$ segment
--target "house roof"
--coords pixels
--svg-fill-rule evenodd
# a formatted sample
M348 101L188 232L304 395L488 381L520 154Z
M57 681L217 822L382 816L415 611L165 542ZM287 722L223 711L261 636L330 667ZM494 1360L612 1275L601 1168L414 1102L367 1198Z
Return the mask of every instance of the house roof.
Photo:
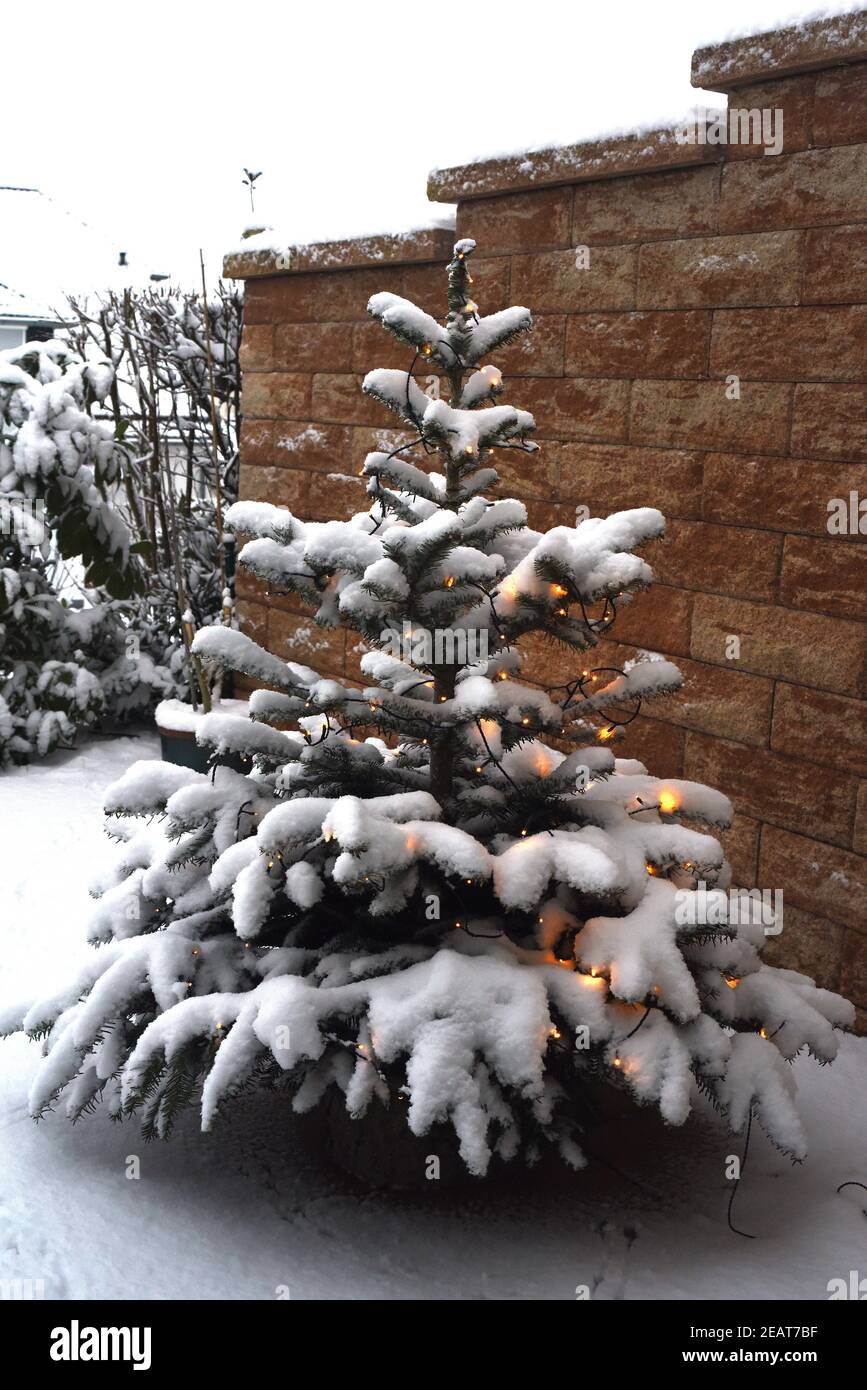
M0 294L5 300L12 290L10 303L15 306L17 296L38 309L37 318L44 321L66 317L66 294L80 295L146 284L153 267L128 249L126 266L119 265L120 254L126 247L73 215L39 189L0 185L0 226L3 230L0 246Z
M0 282L0 321L20 321L26 323L56 323L56 315L46 306L32 298L21 294L13 288Z

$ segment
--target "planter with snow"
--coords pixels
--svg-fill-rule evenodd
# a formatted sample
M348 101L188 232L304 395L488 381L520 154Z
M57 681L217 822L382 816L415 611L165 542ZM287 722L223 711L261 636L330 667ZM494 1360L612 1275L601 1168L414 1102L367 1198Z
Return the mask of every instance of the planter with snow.
M198 743L196 737L197 728L205 717L204 711L177 699L160 702L155 711L155 720L161 743L161 756L164 761L203 772L207 771L213 751L211 746ZM247 716L249 712L247 701L235 699L215 700L212 706L213 713ZM250 760L238 754L227 754L220 761L242 773L250 770Z

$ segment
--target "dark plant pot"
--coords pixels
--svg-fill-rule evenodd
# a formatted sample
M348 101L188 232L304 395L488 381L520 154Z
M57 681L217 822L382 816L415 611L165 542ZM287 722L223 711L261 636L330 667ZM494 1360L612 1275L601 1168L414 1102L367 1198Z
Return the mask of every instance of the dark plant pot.
M160 736L162 760L177 765L187 767L202 773L208 773L211 754L207 748L197 743L193 731L168 730L158 726L158 732ZM220 756L220 765L229 767L236 772L246 773L251 770L252 760L236 753Z

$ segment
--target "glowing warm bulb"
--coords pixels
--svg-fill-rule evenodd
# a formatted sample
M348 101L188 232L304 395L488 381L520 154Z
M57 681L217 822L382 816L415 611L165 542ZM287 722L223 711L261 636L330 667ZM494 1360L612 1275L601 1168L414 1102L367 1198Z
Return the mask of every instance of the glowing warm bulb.
M455 583L455 577L450 575L446 577L445 582L445 587L450 588L454 587Z
M557 597L565 597L568 591L566 588L558 584L553 584L552 589L553 595Z
M520 833L522 837L526 837L528 835L528 831L525 827L524 829L522 829Z
M767 1031L763 1026L759 1031L759 1035L764 1039L767 1039Z
M478 305L470 299L465 305L463 312L466 314L473 314L478 312Z
M425 343L422 348L423 355L428 356L432 353L432 345L428 343Z
M613 726L609 726L599 731L598 738L603 741L610 740L614 735L615 730Z
M620 1068L622 1065L621 1057L620 1059L619 1055L614 1057L613 1064L616 1068Z
M476 774L480 774L482 771L482 767L478 765L474 769Z
M734 989L738 986L740 982L739 978L727 976L725 978L725 982L729 988Z
M678 800L675 794L670 790L663 790L659 795L658 799L659 809L665 813L670 813L674 811L678 804Z
M521 721L524 726L529 725L530 721L529 717L525 716L524 718L523 716L522 721Z
M656 875L657 871L655 867L651 862L647 862L645 867L648 874L652 876Z
M555 1026L549 1030L549 1036L553 1039L560 1039L562 1035L559 1029Z

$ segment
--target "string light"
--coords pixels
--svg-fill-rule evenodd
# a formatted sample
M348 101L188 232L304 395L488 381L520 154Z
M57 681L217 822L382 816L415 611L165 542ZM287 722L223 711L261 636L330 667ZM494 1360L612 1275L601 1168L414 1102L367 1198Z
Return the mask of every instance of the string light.
M562 1035L559 1029L554 1025L549 1031L549 1035L552 1039L556 1040L560 1039Z
M194 947L191 953L194 957L199 955L200 951L198 947Z
M648 861L645 866L647 873L651 876L655 876L657 873L657 869L653 864Z
M740 982L739 978L728 975L724 975L725 982L729 988L733 989L737 988Z
M659 809L665 813L671 813L678 807L678 800L675 794L670 790L664 790L658 796Z
M763 1039L767 1039L768 1035L765 1027L761 1027L759 1031L759 1036L763 1038Z
M429 343L425 343L422 348L422 354L427 357L431 355L432 351L432 345Z
M619 1055L615 1055L613 1062L613 1066L616 1068L622 1068L622 1061Z
M529 716L522 717L522 725L527 726L530 722Z
M450 588L454 587L456 581L454 576L448 575L444 582L446 588Z
M598 731L598 739L605 741L609 740L614 736L615 730L614 726L609 726Z

